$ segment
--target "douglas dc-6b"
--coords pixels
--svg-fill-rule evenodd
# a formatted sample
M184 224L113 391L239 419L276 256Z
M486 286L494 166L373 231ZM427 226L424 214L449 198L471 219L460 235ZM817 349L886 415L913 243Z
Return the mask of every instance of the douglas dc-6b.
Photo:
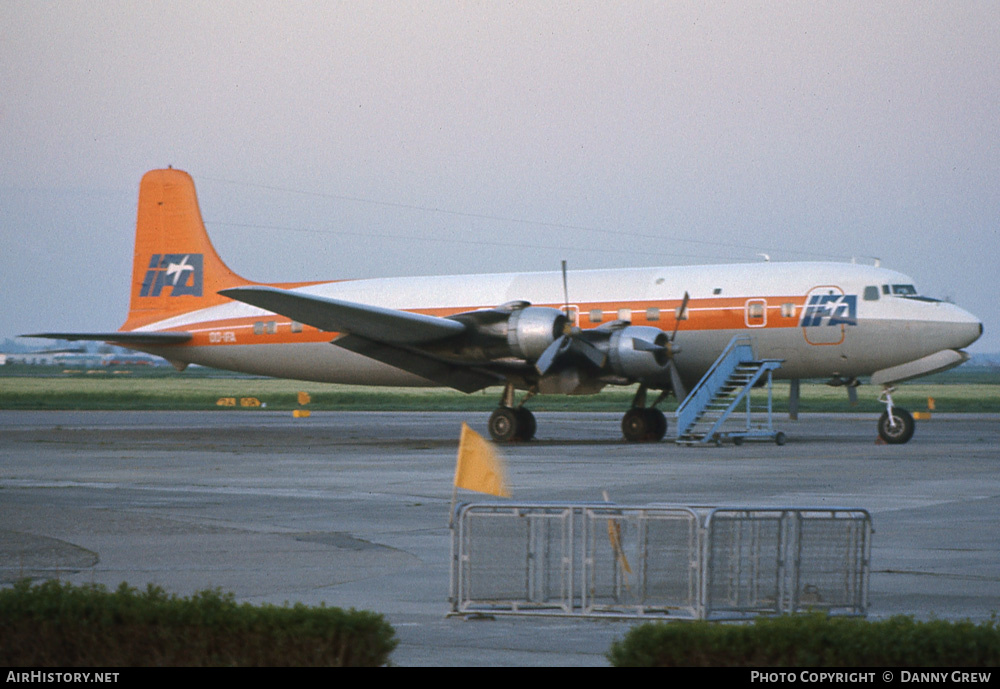
M909 277L877 266L813 262L584 270L563 272L387 278L263 285L233 274L214 250L203 224L192 178L178 169L147 172L140 186L129 314L118 332L42 333L38 337L108 341L165 358L180 369L191 363L255 374L312 381L379 386L444 386L467 392L500 385L504 387L488 426L496 441L529 440L537 424L524 402L535 394L593 394L607 385L639 385L632 406L623 417L622 430L628 440L659 440L668 426L658 406L669 393L682 400L736 335L749 336L756 358L782 360L776 378L820 379L854 388L862 376L885 388L886 411L879 421L879 433L886 442L904 443L913 435L913 415L892 404L892 384L955 367L969 358L962 350L982 335L981 321L953 304L920 295ZM647 403L648 391L660 391L652 403ZM516 390L527 391L517 403Z

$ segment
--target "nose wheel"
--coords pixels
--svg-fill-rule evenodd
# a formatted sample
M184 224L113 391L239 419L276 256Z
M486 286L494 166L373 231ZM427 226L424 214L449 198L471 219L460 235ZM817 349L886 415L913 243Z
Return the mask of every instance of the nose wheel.
M896 407L889 411L884 412L879 419L878 428L879 437L888 444L904 444L912 438L915 430L915 424L912 414L903 408Z
M894 406L891 394L895 388L885 387L880 401L886 404L886 410L881 416L878 423L878 431L880 439L884 442L890 444L904 444L912 438L915 430L915 423L912 414L905 409Z

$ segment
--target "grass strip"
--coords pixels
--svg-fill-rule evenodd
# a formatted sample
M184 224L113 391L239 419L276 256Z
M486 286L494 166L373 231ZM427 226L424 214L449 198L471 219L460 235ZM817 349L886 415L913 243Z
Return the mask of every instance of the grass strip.
M444 388L387 388L339 385L263 378L189 376L185 374L149 376L125 374L71 372L44 376L0 376L0 409L55 410L196 410L248 408L240 402L256 400L267 410L290 410L298 407L298 391L310 392L311 401L307 408L314 411L491 411L499 401L501 388L492 388L468 395ZM1000 413L1000 381L959 383L917 383L901 386L894 396L895 404L914 411L926 410L932 397L937 412ZM800 412L883 412L884 406L877 401L878 387L861 386L858 405L849 405L845 390L818 383L802 382ZM608 387L599 394L581 396L539 395L528 404L533 411L623 411L630 406L636 387ZM789 385L782 381L774 385L774 411L787 413ZM754 405L766 404L766 391L754 390ZM672 397L661 406L668 413L677 407ZM231 399L234 406L218 406L219 399Z

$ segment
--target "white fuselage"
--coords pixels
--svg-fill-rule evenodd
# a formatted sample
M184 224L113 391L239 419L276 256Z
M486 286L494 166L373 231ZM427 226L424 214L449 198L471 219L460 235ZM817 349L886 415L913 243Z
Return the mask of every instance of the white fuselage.
M671 334L676 326L677 364L685 380L698 379L735 334L750 335L758 357L785 360L777 375L787 378L863 377L947 350L958 350L974 342L983 330L978 318L952 304L918 297L908 276L873 266L825 263L763 263L757 264L573 271L568 274L569 304L574 321L583 330L618 319L659 328ZM232 302L187 313L144 326L141 330L179 329L194 333L190 344L142 348L176 362L191 363L286 378L365 385L431 385L426 379L329 344L338 335L302 326L248 304ZM527 301L537 306L564 307L562 275L553 272L366 279L308 285L294 291L363 304L441 316L494 307L509 301ZM685 292L691 296L685 319L677 321L677 313Z

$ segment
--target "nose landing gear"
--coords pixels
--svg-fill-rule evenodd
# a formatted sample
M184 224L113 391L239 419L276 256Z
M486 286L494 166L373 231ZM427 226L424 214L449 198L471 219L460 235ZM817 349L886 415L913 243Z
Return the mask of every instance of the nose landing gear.
M879 400L886 405L886 410L879 419L878 426L879 437L884 442L890 444L904 444L912 438L915 430L915 423L912 414L905 409L893 406L892 393L896 389L891 386L885 386Z

